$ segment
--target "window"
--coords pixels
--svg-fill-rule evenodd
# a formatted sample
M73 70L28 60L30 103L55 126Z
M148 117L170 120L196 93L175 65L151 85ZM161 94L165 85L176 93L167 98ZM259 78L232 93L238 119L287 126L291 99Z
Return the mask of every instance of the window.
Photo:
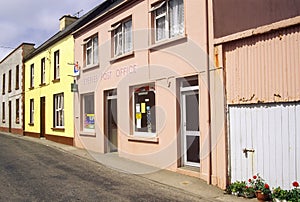
M151 9L152 12L155 31L155 42L157 42L184 34L184 11L183 0L167 0L165 1L164 1L154 5Z
M3 102L2 105L2 122L5 123L5 102Z
M15 74L16 78L16 85L15 89L18 90L19 88L19 79L20 71L19 73L20 69L19 71L19 65L17 65L16 68L16 76Z
M60 63L59 59L60 59L59 55L59 51L55 51L57 52L54 52L54 80L58 80L60 77Z
M85 52L86 66L98 64L98 35L96 35L90 38L85 41Z
M11 88L12 72L12 70L9 70L9 74L8 83L8 93L10 93L12 91Z
M2 93L4 96L5 92L5 74L3 74L3 78L2 83L3 81L2 86Z
M83 115L84 113L83 122L83 131L88 132L94 132L95 127L94 104L94 94L83 95Z
M131 51L132 51L132 21L131 19L120 23L119 23L113 27L112 26L113 35L114 41L113 39L114 47L114 57L122 55Z
M155 101L155 91L154 84L149 85L136 88L134 88L134 119L135 117L134 126L134 135L150 137L154 137L156 132L156 122Z
M45 84L45 58L42 58L41 61L41 83L42 85Z
M17 124L21 122L20 121L19 118L20 118L19 114L20 104L19 99L16 99L16 122Z
M31 64L30 71L30 88L33 88L34 86L34 64Z
M34 122L34 99L30 99L30 124L33 124Z
M54 127L56 128L60 128L64 127L64 94L62 93L60 94L58 94L54 95Z

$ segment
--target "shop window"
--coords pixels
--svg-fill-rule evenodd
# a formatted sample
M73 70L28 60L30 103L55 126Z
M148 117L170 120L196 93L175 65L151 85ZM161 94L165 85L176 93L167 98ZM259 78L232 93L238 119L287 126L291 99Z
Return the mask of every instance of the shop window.
M54 53L54 80L58 80L60 77L60 55L59 50L55 52Z
M155 42L159 42L167 39L182 35L184 34L184 7L183 0L166 0L156 4L151 8L153 23L152 27L153 27L155 31L154 32Z
M16 99L16 123L19 124L20 122L20 110L19 112L20 108L20 103L19 99Z
M30 123L28 124L34 124L34 99L30 99Z
M30 88L33 88L34 86L34 64L31 64L30 69Z
M42 58L41 61L41 85L45 84L45 58Z
M132 51L133 47L132 42L132 19L128 19L115 25L111 28L111 30L113 33L114 54L113 56L115 57L123 55Z
M56 128L60 128L64 127L64 95L65 94L62 93L54 95L54 127Z
M89 94L87 95L83 95L83 100L82 98L83 106L83 126L83 131L86 132L94 132L95 130L95 122L94 105L94 94Z
M89 38L84 41L85 57L85 65L87 66L94 65L98 64L98 35L95 35Z
M2 123L5 123L5 102L2 102Z
M140 87L134 89L134 120L135 118L134 125L134 135L139 136L152 137L156 136L156 122L155 101L155 90L154 85L149 85Z

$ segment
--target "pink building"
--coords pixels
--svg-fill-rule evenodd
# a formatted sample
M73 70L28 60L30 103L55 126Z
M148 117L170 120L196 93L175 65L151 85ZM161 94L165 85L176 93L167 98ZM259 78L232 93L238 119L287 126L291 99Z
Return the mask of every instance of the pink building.
M216 139L212 140L210 125L208 70L209 62L207 52L209 48L208 38L210 30L208 26L208 7L212 5L202 1L168 0L164 1L150 0L151 1L140 0L136 1L115 1L107 7L107 1L100 5L103 9L99 16L74 32L75 44L75 60L80 69L80 74L77 78L78 91L75 95L76 106L75 113L75 145L94 152L103 153L118 152L119 156L161 168L192 175L224 188L227 182L226 173L227 168L226 141L224 134L224 122L219 124L215 133Z

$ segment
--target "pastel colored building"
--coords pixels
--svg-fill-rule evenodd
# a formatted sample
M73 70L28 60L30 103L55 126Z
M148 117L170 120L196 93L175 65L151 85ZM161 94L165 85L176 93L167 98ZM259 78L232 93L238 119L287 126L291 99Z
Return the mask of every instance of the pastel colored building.
M76 23L77 18L69 16L63 16L60 20L60 31L36 49L29 55L25 59L25 104L25 131L23 135L35 137L44 137L47 139L66 144L73 145L74 131L74 118L73 113L74 109L73 94L71 91L71 83L73 83L74 61L74 40L72 35L70 34Z
M0 63L0 72L1 92L0 96L1 104L1 112L0 131L23 135L24 119L23 105L24 99L24 79L23 75L24 71L24 66L23 59L34 50L34 44L22 43L4 58Z
M99 16L78 29L73 33L75 41L75 61L80 66L80 74L77 78L78 90L75 96L75 145L97 153L106 153L117 152L119 156L150 165L194 176L223 188L227 185L227 166L226 139L224 133L224 122L219 124L214 131L211 130L210 117L209 81L208 72L214 70L208 56L209 49L213 47L208 36L213 36L209 18L212 14L209 10L212 4L206 1L169 0L163 1L152 0L148 1L142 0L130 1L114 1L109 9L103 9Z

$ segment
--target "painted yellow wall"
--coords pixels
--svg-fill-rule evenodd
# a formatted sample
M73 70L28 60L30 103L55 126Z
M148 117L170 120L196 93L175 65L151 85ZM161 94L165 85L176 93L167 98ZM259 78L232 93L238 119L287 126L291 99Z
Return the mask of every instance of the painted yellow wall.
M40 98L45 96L46 102L46 126L45 133L49 135L54 135L68 137L74 137L74 117L73 108L74 110L73 94L71 91L71 83L73 83L73 78L67 75L73 75L73 65L67 63L74 63L74 41L73 36L67 36L67 37L58 42L44 51L36 55L25 63L25 132L40 133ZM64 119L65 131L56 131L52 129L54 124L54 94L64 93ZM53 82L54 78L54 52L59 50L60 76L60 82ZM42 58L45 58L46 74L46 86L40 86L41 82L41 62ZM30 118L30 99L34 99L34 126L29 126ZM30 90L30 68L31 64L34 64L34 89Z

